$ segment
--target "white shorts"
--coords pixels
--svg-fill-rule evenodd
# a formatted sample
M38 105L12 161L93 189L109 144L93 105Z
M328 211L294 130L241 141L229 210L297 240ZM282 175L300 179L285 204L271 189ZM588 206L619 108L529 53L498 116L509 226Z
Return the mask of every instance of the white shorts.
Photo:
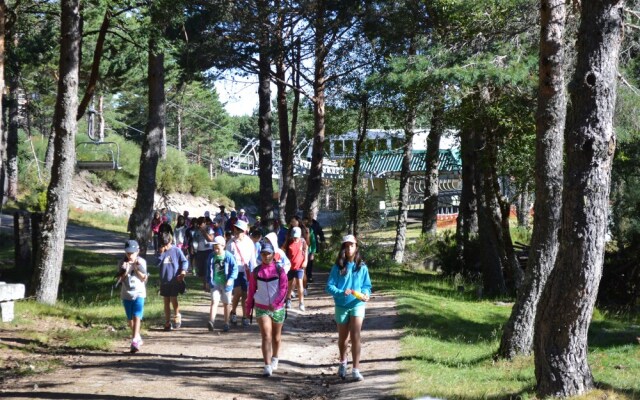
M232 291L225 291L225 285L215 284L211 289L210 294L211 292L211 301L222 301L223 304L231 304L231 297Z

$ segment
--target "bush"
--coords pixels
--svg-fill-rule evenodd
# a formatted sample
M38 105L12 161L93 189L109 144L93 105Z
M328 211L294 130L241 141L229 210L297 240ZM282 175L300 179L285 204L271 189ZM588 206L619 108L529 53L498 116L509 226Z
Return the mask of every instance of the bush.
M184 193L191 192L190 184L190 180L187 178L190 171L189 165L184 155L174 149L170 148L167 151L167 157L159 162L157 176L157 190L166 193L175 193L173 192Z

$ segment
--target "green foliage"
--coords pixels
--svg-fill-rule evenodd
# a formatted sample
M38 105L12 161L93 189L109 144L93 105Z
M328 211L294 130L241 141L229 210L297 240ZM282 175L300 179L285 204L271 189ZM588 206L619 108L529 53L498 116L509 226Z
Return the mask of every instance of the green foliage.
M213 190L220 193L224 193L229 198L233 201L236 207L243 207L249 204L258 204L259 196L259 178L255 176L235 176L227 174L219 174L213 181Z
M511 304L479 300L475 297L477 286L473 283L451 277L445 278L432 273L398 268L388 273L378 270L372 272L373 290L390 293L397 300L401 323L406 329L401 341L402 355L399 395L408 398L424 396L452 399L491 398L513 398L536 399L533 357L519 357L512 361L494 361L493 356L498 346L503 325L509 316ZM589 333L589 364L600 389L588 398L637 398L640 388L637 376L640 371L640 349L635 343L637 316L627 315L621 318L596 312Z
M190 180L185 179L189 171L188 160L175 149L167 149L167 154L166 158L160 160L157 171L157 188L160 193L172 193L176 192L183 193L191 191L188 185Z

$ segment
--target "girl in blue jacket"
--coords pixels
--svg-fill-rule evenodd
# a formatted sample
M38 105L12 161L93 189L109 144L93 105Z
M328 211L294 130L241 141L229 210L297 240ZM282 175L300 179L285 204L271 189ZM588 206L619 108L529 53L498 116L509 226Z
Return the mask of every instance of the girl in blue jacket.
M335 305L335 317L338 327L338 344L340 356L340 362L338 370L338 374L342 379L346 379L347 363L347 340L351 337L353 365L351 377L355 380L362 381L363 377L359 370L361 347L361 329L365 314L365 304L369 301L372 287L367 266L361 258L358 248L356 238L352 235L348 235L343 238L343 243L335 264L332 268L327 282L326 291L334 297Z

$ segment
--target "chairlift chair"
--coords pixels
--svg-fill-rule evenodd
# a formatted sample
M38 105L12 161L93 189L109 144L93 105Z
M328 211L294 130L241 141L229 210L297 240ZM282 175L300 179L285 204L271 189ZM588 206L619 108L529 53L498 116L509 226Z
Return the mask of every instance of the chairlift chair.
M96 135L94 131L94 121L95 117L98 113L91 107L87 112L87 124L88 122L87 133L90 141L81 142L76 144L76 166L78 170L117 170L121 169L119 162L120 151L118 143L112 142L106 142Z
M78 170L90 170L94 171L99 170L117 170L121 169L119 162L120 151L118 143L112 142L89 141L85 142L81 142L76 145L76 158L77 156L76 166Z

